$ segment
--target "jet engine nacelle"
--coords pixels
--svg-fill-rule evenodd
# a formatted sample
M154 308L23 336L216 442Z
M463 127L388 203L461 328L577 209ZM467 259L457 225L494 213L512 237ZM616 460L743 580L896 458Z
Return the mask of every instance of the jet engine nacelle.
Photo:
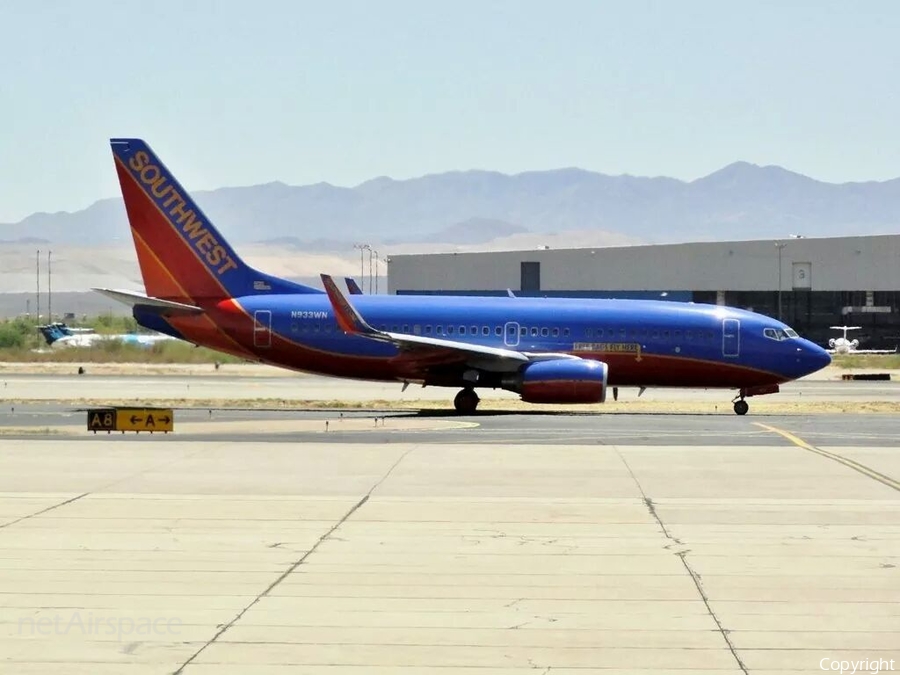
M518 390L523 401L531 403L555 403L559 404L594 403L604 402L606 397L608 367L606 363L591 360L575 359L556 359L532 363L526 366L521 373L521 381Z

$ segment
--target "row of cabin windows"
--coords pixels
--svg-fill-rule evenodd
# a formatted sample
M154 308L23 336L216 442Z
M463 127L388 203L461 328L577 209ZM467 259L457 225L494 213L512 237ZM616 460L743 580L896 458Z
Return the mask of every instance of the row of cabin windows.
M584 335L588 338L625 340L629 338L634 339L673 340L680 343L682 337L682 330L674 331L644 328L628 330L624 328L618 329L587 328ZM465 335L489 337L492 329L488 326L447 326L437 325L412 325L414 335ZM569 337L570 328L546 327L531 327L519 326L518 331L520 337L564 337ZM295 322L291 324L291 332L316 333L330 333L334 330L332 324L299 324ZM685 330L683 334L686 341L711 341L715 339L714 331L695 330ZM390 326L390 332L410 333L410 326L407 324ZM502 338L504 330L501 326L494 326L492 334ZM516 328L509 326L508 331L510 336L515 335ZM388 330L388 325L383 324L379 327L383 332Z
M418 324L412 326L412 333L416 335L463 335L490 337L492 332L490 326L458 326L428 325L422 326ZM551 337L568 337L570 333L570 328L546 327L528 327L520 326L517 333L522 337ZM316 333L332 333L332 324L299 324L295 322L291 324L291 332ZM382 324L378 327L383 331L410 333L410 326L407 324L390 326ZM500 326L493 326L493 334L498 337L503 337L504 328ZM508 330L510 336L514 336L517 330L511 326Z
M687 330L683 331L679 329L675 331L644 328L628 330L624 328L617 329L587 328L584 333L587 338L627 340L629 337L634 340L644 340L648 339L668 341L670 338L677 342L682 341L682 333L686 341L711 341L715 339L715 333L710 330Z
M505 329L501 326L494 326L492 332L491 327L474 325L470 326L438 325L433 326L429 324L422 326L417 324L412 326L414 335L445 335L449 336L458 335L462 336L466 335L488 337L493 333L496 337L502 337ZM518 334L524 337L530 335L534 337L558 337L562 334L565 338L570 335L570 328L546 327L527 327L519 326ZM391 332L409 333L409 326L405 324L401 326L395 325L390 327ZM511 326L507 328L508 336L516 335L516 329ZM387 325L383 324L379 327L383 332L388 330Z
M321 333L319 332L325 333L338 332L336 327L331 324L327 323L323 325L318 323L312 324L307 323L299 324L296 322L291 322L291 331L294 333Z

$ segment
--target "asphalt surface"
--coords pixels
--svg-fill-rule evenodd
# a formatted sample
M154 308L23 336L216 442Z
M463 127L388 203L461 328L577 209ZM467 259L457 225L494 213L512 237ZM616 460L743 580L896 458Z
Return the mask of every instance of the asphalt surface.
M526 414L507 412L486 412L466 417L447 411L396 412L392 411L259 410L214 408L176 408L174 435L153 434L154 442L199 441L247 441L281 443L307 442L328 443L468 443L597 444L683 445L688 442L725 446L785 445L785 439L758 426L763 423L789 432L815 445L850 446L861 443L900 448L900 418L892 415L853 414L783 415L720 415L625 413L610 414L539 412ZM41 403L0 407L0 430L7 429L6 438L56 438L67 441L129 442L151 437L147 434L93 434L86 431L87 408ZM466 426L429 429L384 428L384 421L425 420L463 422ZM266 424L275 421L281 422L304 421L307 428L269 431ZM216 424L224 422L246 422L246 430L216 432ZM366 421L366 426L355 425L350 431L342 427L344 420ZM178 431L187 424L193 428L188 434Z

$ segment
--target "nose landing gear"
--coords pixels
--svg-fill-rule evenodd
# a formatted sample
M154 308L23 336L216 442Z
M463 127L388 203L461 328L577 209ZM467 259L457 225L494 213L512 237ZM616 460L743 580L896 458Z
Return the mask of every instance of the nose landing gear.
M468 415L474 414L480 400L473 388L463 388L456 396L454 400L454 407L459 414Z
M749 404L745 401L745 397L764 395L776 393L779 391L779 384L771 384L767 385L762 385L740 389L739 395L733 401L734 412L738 415L745 415L749 410Z

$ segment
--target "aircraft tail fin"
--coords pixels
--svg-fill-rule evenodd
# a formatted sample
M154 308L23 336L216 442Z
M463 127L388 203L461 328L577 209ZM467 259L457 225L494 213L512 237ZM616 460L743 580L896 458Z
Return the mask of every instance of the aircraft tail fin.
M241 296L280 293L319 293L323 291L261 273L247 265L238 255L190 196L144 141L139 139L111 139L111 148L147 294L152 297L189 305Z
M52 345L52 344L65 336L65 334L58 325L52 324L37 326L37 328L42 334L48 346Z

